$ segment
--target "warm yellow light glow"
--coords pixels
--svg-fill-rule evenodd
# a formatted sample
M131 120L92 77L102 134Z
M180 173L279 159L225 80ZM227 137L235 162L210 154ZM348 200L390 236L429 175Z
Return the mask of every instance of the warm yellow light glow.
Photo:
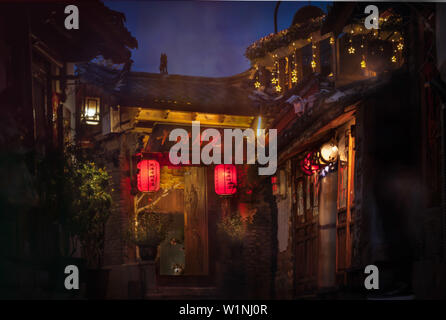
M404 47L403 43L398 43L397 48L399 51L402 51Z
M280 85L277 85L275 88L277 92L281 92L281 88L282 89Z
M363 59L361 62L361 68L364 68L362 69L366 68L366 61Z
M96 108L87 107L86 114L86 116L90 118L95 116L96 112Z
M276 84L278 81L278 79L276 78L272 78L271 80L272 84Z
M83 111L83 117L86 121L87 124L93 125L97 125L99 122L99 107L100 103L99 98L86 97L85 107Z
M334 44L334 38L332 37L330 37L329 43L332 44Z
M316 67L316 63L313 59L311 62L311 66L314 70Z
M327 142L329 143L325 143L321 148L321 149L320 153L323 161L327 162L331 162L335 161L338 155L338 147L332 142Z
M392 62L395 63L397 62L396 56L392 56L391 59Z
M297 71L298 70L292 70L291 75L292 76L291 79L292 83L296 83L298 82Z
M350 48L349 46L348 53L350 54L354 54L355 52L355 48L351 46Z
M261 85L259 81L256 81L254 84L255 88L259 88Z

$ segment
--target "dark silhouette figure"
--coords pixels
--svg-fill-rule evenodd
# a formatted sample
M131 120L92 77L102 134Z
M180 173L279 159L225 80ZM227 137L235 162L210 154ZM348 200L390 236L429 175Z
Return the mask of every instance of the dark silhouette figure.
M160 73L162 74L166 74L168 73L167 68L167 55L164 53L162 53L160 59Z

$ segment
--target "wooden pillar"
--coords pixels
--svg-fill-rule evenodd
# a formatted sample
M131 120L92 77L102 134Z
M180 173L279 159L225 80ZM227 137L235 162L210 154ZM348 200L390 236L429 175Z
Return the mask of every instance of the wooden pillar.
M351 130L348 130L348 163L347 174L348 178L347 185L347 197L346 234L346 268L350 267L351 263L352 247L351 235L352 213L351 214L354 192L354 160L355 158L353 144L354 146L354 139L352 136Z

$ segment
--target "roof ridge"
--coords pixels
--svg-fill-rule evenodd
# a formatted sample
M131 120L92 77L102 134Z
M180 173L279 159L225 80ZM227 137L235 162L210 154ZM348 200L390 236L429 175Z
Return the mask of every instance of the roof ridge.
M163 78L171 80L204 81L210 81L219 83L220 82L228 82L236 80L240 80L249 77L249 69L245 71L231 76L221 77L192 76L188 75L176 74L164 74L147 72L137 71L130 71L126 77L131 77L138 78L136 77L146 78L150 78L163 79Z

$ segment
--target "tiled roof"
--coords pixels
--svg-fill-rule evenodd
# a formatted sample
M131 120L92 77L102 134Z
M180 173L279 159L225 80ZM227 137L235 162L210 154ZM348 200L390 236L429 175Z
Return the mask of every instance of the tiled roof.
M251 115L256 116L259 111L256 100L250 97L253 90L249 84L248 71L231 77L219 78L159 74L138 72L130 72L126 76L118 94L121 106L127 106L147 108L158 108L211 113L218 114Z

